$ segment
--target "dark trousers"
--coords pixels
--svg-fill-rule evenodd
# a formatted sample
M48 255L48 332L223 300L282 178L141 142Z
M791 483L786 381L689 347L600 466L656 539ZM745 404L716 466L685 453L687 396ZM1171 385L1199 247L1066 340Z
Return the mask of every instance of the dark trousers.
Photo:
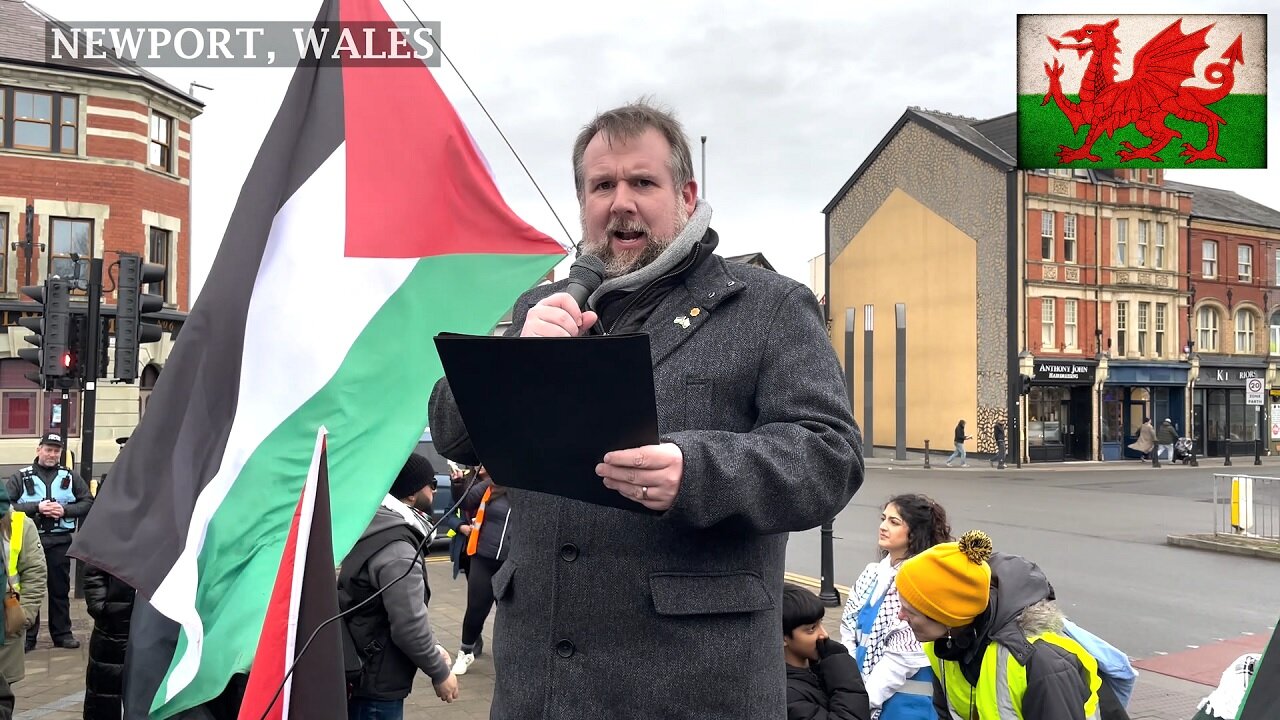
M495 600L492 578L501 567L502 562L477 555L470 557L470 567L467 577L467 606L464 616L461 641L463 651L471 649L479 639L485 622L494 604Z
M1003 465L1005 462L1007 450L1007 444L1005 440L997 440L997 452L992 461L997 465Z
M50 635L55 641L72 637L72 628L69 611L70 577L70 559L66 556L72 540L70 532L63 534L41 534L40 538L44 548L48 574L47 587L47 594L49 609L49 627ZM27 631L26 644L35 644L39 635L40 618L38 612L35 620Z

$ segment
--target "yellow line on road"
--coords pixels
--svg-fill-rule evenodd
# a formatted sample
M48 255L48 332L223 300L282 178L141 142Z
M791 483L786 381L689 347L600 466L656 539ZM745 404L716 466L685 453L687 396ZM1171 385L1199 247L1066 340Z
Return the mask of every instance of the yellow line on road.
M784 579L788 582L807 587L817 590L821 589L821 579L790 572L784 572ZM847 596L850 591L850 587L839 585L834 586L842 596Z

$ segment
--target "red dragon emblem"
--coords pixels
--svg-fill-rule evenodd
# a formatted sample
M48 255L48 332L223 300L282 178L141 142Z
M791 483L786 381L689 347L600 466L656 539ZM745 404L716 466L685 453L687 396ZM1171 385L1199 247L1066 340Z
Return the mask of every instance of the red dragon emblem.
M1081 160L1102 161L1091 149L1104 132L1110 139L1114 132L1131 124L1151 142L1141 148L1125 140L1117 154L1123 162L1141 159L1163 162L1157 154L1182 134L1166 126L1165 121L1171 115L1186 121L1205 124L1209 136L1203 149L1182 143L1187 164L1201 160L1226 161L1217 151L1219 127L1227 122L1207 107L1227 96L1234 84L1234 64L1244 64L1240 35L1222 56L1223 61L1208 65L1204 80L1215 87L1205 88L1182 85L1187 80L1195 78L1195 62L1208 47L1205 38L1213 24L1189 34L1183 33L1179 18L1145 44L1135 55L1132 77L1116 82L1119 46L1114 34L1118 18L1104 24L1088 24L1062 35L1076 42L1069 44L1048 36L1054 50L1076 50L1080 59L1092 54L1079 87L1079 103L1073 103L1064 95L1061 83L1064 67L1055 57L1052 64L1043 64L1051 85L1041 104L1046 105L1052 98L1077 132L1085 125L1089 126L1087 138L1079 149L1060 144L1057 156L1061 165Z

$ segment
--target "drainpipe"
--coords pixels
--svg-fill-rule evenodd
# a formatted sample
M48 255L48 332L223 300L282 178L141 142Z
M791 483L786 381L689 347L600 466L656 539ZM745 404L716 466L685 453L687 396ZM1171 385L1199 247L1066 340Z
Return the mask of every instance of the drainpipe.
M1091 173L1093 177L1095 196L1095 274L1094 278L1095 300L1095 358L1100 358L1102 354L1102 341L1101 282L1102 262L1101 219L1101 184L1096 174ZM1092 436L1095 458L1098 462L1102 460L1101 436L1102 424L1101 387L1099 383L1093 391L1093 429ZM1095 379L1102 374L1096 368Z

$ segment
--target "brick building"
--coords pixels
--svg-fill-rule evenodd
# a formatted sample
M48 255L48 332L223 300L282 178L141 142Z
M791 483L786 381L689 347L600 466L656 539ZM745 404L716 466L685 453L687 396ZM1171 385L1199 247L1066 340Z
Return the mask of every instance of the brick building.
M38 435L53 428L54 393L45 393L23 376L34 367L16 357L27 331L16 323L33 305L18 292L22 286L42 284L49 275L88 277L88 265L75 259L102 258L104 265L103 313L110 321L115 305L111 266L120 252L134 253L167 268L166 279L149 290L166 298L161 322L166 331L163 340L142 346L139 385L99 384L95 457L110 461L118 450L113 438L127 436L135 426L189 306L191 121L203 107L197 100L137 67L119 64L108 68L48 63L44 53L44 26L50 18L26 2L2 2L0 8L0 98L0 283L0 439L0 465L30 462ZM79 399L73 396L69 435L72 450L79 450ZM73 296L73 304L85 301L82 293Z
M868 392L859 378L854 412L874 445L891 446L896 443L895 362L896 307L902 305L906 322L906 445L949 448L956 419L967 419L971 450L993 452L992 425L1016 420L1016 438L1024 459L1033 462L1137 457L1129 448L1144 417L1170 418L1182 434L1201 438L1201 453L1218 454L1230 438L1251 442L1250 429L1267 428L1267 413L1246 418L1242 412L1244 379L1263 373L1271 386L1278 384L1263 326L1280 300L1276 276L1262 266L1272 259L1280 272L1280 213L1226 191L1165 181L1160 169L1074 170L1017 170L1015 114L982 120L911 107L827 205L827 288L835 349L843 358L846 327L853 326L855 377L874 366ZM1205 251L1241 254L1233 275L1203 275ZM1221 392L1206 378L1205 369L1233 371ZM1020 375L1031 377L1029 395L1021 395ZM1224 338L1240 341L1221 357ZM1280 342L1280 315L1275 316L1274 342ZM1214 338L1211 350L1196 338ZM1280 420L1280 388L1275 395Z

